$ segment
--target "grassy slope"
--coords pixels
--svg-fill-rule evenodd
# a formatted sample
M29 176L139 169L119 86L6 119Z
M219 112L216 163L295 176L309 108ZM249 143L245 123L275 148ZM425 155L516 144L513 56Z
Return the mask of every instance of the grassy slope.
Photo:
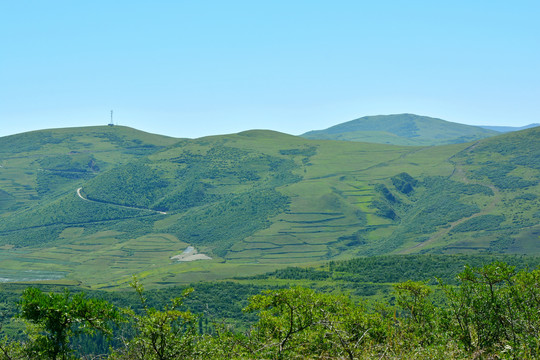
M457 154L452 160L455 165L454 178L469 184L480 183L488 185L494 193L489 202L484 203L483 210L477 218L467 219L451 229L448 237L452 238L452 245L445 247L450 251L462 251L462 249L474 249L476 243L479 248L490 248L495 251L509 253L538 253L540 242L540 183L540 128L536 127L527 130L505 134L504 136L485 140Z
M43 198L55 196L73 188L74 184L82 182L120 164L129 162L143 154L148 154L161 148L172 144L178 140L169 137L151 134L125 127L96 126L95 127L56 129L37 131L14 135L0 138L0 213L6 216L19 209L31 206Z
M433 252L437 253L474 252L538 253L538 174L537 155L529 149L540 149L538 130L532 129L471 144L459 144L435 147L403 147L349 142L315 141L268 131L250 131L238 134L180 141L162 151L148 152L121 166L88 179L76 179L51 201L45 196L31 208L1 221L2 268L11 270L70 271L68 278L101 287L125 285L135 272L154 285L166 285L258 273L297 263L309 264L329 259L344 259L362 255ZM189 245L212 256L213 260L179 263L169 260ZM98 202L91 203L78 198L74 190L82 186L85 196ZM28 242L9 250L20 237ZM40 243L30 246L28 241L41 236Z
M411 114L396 114L389 115L368 116L333 126L327 129L308 132L300 136L311 139L340 140L348 141L367 142L400 145L426 146L468 142L496 135L499 132L478 127L449 122L444 120Z

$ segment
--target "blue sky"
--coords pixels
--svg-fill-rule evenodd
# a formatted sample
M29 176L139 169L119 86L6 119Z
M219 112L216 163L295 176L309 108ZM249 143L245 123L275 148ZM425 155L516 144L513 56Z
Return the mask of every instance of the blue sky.
M0 136L37 129L108 124L111 108L118 124L177 137L191 137L238 132L249 129L271 129L293 134L324 128L365 115L414 113L462 123L519 126L540 121L540 1L339 1L296 0L238 1L234 0L152 1L0 0Z

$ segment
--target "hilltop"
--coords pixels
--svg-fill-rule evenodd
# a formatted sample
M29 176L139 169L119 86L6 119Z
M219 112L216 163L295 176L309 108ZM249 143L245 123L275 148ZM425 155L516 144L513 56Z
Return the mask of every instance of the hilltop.
M98 287L124 286L135 272L153 285L166 285L265 272L287 265L306 264L372 255L421 253L540 253L539 236L540 127L468 143L421 147L306 139L272 131L254 130L235 134L193 139L177 139L153 135L122 127L91 128L50 130L2 138L1 156L0 181L3 190L0 211L0 239L2 271L12 277L31 270L35 276L42 273ZM179 262L173 258L187 250L197 252L210 260Z
M496 131L473 126L450 122L440 119L410 114L396 114L394 115L387 115L367 116L333 126L324 130L310 131L300 136L310 139L339 140L347 141L368 142L398 145L424 146L439 145L468 142L497 135Z

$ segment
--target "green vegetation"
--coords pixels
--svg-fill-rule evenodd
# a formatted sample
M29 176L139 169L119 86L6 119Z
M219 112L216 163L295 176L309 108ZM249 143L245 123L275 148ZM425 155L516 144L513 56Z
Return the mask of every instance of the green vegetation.
M463 143L477 140L500 134L496 131L478 127L449 122L444 120L411 114L390 115L368 116L333 126L327 129L308 132L300 136L310 139L353 141L400 145L424 146Z
M218 358L494 358L538 358L537 292L539 257L520 254L540 255L540 162L540 129L531 129L464 144L422 147L311 140L268 131L255 131L191 140L162 137L122 127L97 128L45 130L0 139L0 278L11 283L0 284L0 315L2 335L0 358L91 358L100 354L111 359ZM422 133L420 123L410 122L395 131L402 137ZM29 282L36 283L33 289L25 290Z
M88 127L82 128L44 130L3 137L0 142L0 185L3 191L14 200L9 207L4 207L1 215L6 216L21 208L32 207L41 200L55 197L73 189L77 185L94 177L111 168L131 161L143 154L147 155L174 143L179 140L168 137L150 134L124 127Z
M466 221L466 222L461 223L453 228L451 232L466 232L470 231L493 230L498 229L500 224L505 220L505 217L501 215L482 215L484 216L479 216Z
M140 305L134 309L117 307L102 299L89 298L82 293L71 296L66 290L63 294L45 293L35 288L25 289L20 304L20 317L27 320L25 333L20 339L5 336L0 343L0 358L5 359L80 359L99 356L110 359L176 359L180 357L197 359L330 358L365 359L380 358L459 359L480 358L535 358L539 356L540 320L537 315L539 292L540 270L518 270L504 262L497 261L478 267L465 266L451 285L440 279L437 284L431 286L422 281L407 280L393 285L391 301L378 300L369 306L346 295L325 293L298 286L265 291L250 297L242 312L255 315L247 331L240 331L217 320L208 332L201 317L182 307L194 289L187 289L160 310L150 305L143 287L136 279L131 283ZM84 332L101 329L112 335L111 350L96 351L92 346L73 347ZM116 329L109 327L115 322Z
M160 137L121 127L98 127L83 129L61 129L20 135L7 139L12 146L19 140L25 152L11 153L6 147L0 155L0 246L1 272L33 271L37 274L67 274L63 282L81 282L94 288L126 286L132 273L136 273L145 285L161 286L260 274L280 267L375 255L425 253L439 254L482 253L538 254L540 250L538 216L540 202L539 167L537 163L538 128L485 139L473 144L459 144L431 147L410 147L335 141L310 140L269 131L253 131L191 140ZM203 260L178 262L173 258L192 246ZM29 137L39 146L26 146ZM403 127L402 133L414 131Z
M79 333L93 334L97 329L107 334L111 334L110 322L120 320L118 311L110 304L104 301L95 299L87 299L82 292L72 297L67 290L62 294L44 294L41 290L34 288L28 288L23 292L20 304L20 317L37 325L27 327L29 340L28 345L24 347L23 353L30 358L66 359L71 351L69 344L69 339Z
M502 261L519 270L538 267L540 263L540 257L501 255L440 255L426 254L424 255L401 255L365 257L340 261L331 261L322 265L310 267L288 267L264 274L246 278L246 280L265 280L264 284L272 284L274 280L282 279L293 280L310 280L312 285L318 282L334 284L338 288L340 283L365 284L377 284L384 285L408 281L428 281L432 284L437 283L436 278L455 285L456 275L461 272L466 265L474 267L481 267L492 262ZM367 296L362 293L356 293L360 296ZM307 282L301 284L306 286Z
M130 309L124 309L125 314L128 318L134 331L134 335L129 338L123 338L123 348L116 350L110 357L114 359L176 359L189 357L195 351L196 331L196 323L197 317L189 312L179 310L185 297L189 295L192 289L185 290L181 297L172 298L171 305L160 311L147 305L143 286L135 279L132 285L135 289L143 306L143 314L137 313Z
M168 184L162 177L160 173L143 162L139 162L131 163L118 167L103 176L97 178L84 187L84 193L89 200L105 203L109 203L142 208L151 208L155 198L162 196Z

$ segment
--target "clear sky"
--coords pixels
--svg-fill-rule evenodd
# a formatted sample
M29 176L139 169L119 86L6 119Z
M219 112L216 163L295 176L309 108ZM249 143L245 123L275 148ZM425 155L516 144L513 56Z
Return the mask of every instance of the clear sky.
M540 121L540 1L466 1L258 0L125 1L121 0L0 0L0 136L37 129L108 124L112 108L115 122L150 132L179 137L193 137L237 132L250 129L271 129L293 134L324 128L366 115L412 113L468 124L520 126Z

